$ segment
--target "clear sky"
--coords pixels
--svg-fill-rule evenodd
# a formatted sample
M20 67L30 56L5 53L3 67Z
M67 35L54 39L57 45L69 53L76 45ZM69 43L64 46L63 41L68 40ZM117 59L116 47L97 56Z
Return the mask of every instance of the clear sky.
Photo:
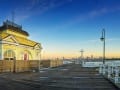
M105 28L106 30L106 56L109 57L120 57L120 0L0 0L0 24L7 19L11 20L11 12L14 11L15 13L15 22L23 26L23 29L30 33L30 39L34 40L41 43L43 48L42 54L42 58L50 58L75 57L79 57L80 55L80 51L82 48L85 52L84 51L84 56L89 56L89 58L92 54L95 58L96 57L102 56L102 46L104 44L100 41L101 33L102 29Z

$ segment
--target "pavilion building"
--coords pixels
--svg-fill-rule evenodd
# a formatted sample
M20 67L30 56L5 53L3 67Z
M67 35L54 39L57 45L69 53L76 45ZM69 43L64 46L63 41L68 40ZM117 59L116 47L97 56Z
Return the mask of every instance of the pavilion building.
M3 22L3 24L4 25L0 26L0 60L15 60L13 59L20 60L40 60L41 56L41 51L42 49L41 44L32 40L28 39L29 35L29 33L23 30L21 26L16 24L12 22L7 20L8 21Z

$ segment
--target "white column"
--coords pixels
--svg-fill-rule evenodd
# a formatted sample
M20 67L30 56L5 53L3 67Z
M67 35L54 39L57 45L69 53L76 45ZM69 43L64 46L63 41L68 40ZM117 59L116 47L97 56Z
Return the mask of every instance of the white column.
M4 54L3 43L1 41L1 60L4 60Z
M2 51L2 45L0 41L0 60L2 60L2 54L3 56Z

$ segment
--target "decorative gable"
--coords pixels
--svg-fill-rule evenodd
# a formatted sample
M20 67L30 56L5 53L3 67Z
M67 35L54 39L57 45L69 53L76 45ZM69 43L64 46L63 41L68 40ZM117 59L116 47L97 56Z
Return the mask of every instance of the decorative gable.
M8 42L13 43L17 43L18 45L18 42L15 38L15 37L11 35L7 37L2 40Z
M35 46L35 49L40 50L43 48L41 46L38 42Z
M14 43L17 43L11 38L7 39L6 41Z

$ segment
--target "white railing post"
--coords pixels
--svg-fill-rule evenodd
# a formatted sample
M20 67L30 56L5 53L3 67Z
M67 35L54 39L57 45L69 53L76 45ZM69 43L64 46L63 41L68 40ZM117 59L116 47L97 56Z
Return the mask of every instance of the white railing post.
M102 74L103 68L102 64L100 64L99 69L99 74Z
M113 75L114 71L114 66L112 66L111 68L111 72Z
M119 69L116 65L115 70L115 78L114 76L115 83L118 83L119 81Z
M107 73L108 71L107 77L110 78L111 76L111 66L108 66Z
M103 65L102 74L105 75L106 71L106 67L104 63Z

